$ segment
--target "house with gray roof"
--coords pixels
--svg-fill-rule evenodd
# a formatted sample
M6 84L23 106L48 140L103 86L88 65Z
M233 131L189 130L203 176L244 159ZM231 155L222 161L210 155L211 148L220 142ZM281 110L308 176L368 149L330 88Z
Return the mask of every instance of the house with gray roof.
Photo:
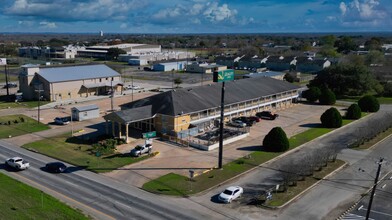
M19 75L19 81L20 89L23 94L23 98L29 100L34 99L38 99L38 90L43 99L51 101L57 101L91 96L92 95L99 95L106 94L113 89L116 92L122 91L122 86L121 75L109 67L103 64L86 65L78 66L71 66L49 67L42 68L38 65L32 65L31 64L22 66L22 70Z
M220 118L220 111L221 84L215 83L208 85L178 89L169 91L125 104L121 106L121 111L113 112L103 117L107 122L111 121L113 136L121 136L124 126L126 131L125 136L127 139L129 126L144 131L157 131L158 134L164 134L175 135L181 132L186 132L188 129L197 127L203 129L212 125ZM225 121L229 121L233 117L246 116L255 115L258 111L286 108L292 105L293 101L297 99L299 87L290 83L268 77L259 77L257 78L244 79L226 82L225 91ZM114 129L117 124L120 129ZM114 134L118 130L120 134Z

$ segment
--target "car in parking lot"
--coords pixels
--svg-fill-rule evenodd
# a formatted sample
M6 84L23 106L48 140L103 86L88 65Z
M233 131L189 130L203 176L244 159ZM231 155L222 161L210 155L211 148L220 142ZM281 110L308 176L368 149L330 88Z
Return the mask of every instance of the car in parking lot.
M66 125L70 123L68 119L65 117L57 117L54 119L54 123L58 125Z
M45 169L49 172L54 173L60 173L64 172L67 168L66 165L61 162L50 162L45 165Z
M247 126L252 126L257 122L253 120L252 121L249 117L241 116L243 117L239 117L232 120L239 120L245 123L246 123Z
M5 88L16 88L17 86L17 84L15 83L10 83L6 84L2 87Z
M256 116L262 119L274 120L280 116L277 114L275 114L270 111L263 111L261 112L256 113Z
M260 122L261 120L259 117L255 116L252 116L248 117L248 119L249 121Z
M229 122L228 125L235 127L239 127L242 128L247 126L248 125L240 120L233 120Z
M129 85L124 88L127 90L138 90L143 89L139 86L135 85Z
M239 197L243 194L243 188L239 186L231 186L227 188L226 188L223 192L219 194L218 199L221 202L227 203L231 203L231 202Z

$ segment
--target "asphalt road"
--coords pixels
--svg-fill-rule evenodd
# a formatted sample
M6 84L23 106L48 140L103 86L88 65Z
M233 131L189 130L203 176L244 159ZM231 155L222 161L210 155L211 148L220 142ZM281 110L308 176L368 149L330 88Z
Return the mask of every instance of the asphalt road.
M230 213L240 213L243 219L319 219L335 219L357 200L372 184L374 180L370 174L375 174L377 167L375 163L380 157L386 157L386 155L392 155L392 137L380 143L372 150L361 151L349 149L346 146L355 138L357 138L358 129L368 125L368 121L380 116L384 116L386 112L390 112L390 106L381 111L326 135L306 144L300 149L293 152L281 159L263 165L244 176L221 186L204 195L193 198L197 201L201 202L210 200L209 205L216 208L220 206L223 212ZM284 208L276 211L263 209L249 205L254 197L263 193L281 182L279 167L286 162L295 161L299 163L310 150L319 150L333 145L339 145L342 150L338 157L348 163L347 167L335 175L323 181L304 195L291 204ZM242 198L232 204L224 205L215 202L216 195L229 185L241 185L244 189L244 194ZM388 165L382 171L381 176L392 170L392 166ZM366 170L366 172L358 172L359 168ZM392 162L392 156L385 159Z
M13 172L7 169L4 164L0 165L0 171L5 173L21 181L29 184L66 202L71 205L80 209L97 219L235 219L235 217L226 215L202 206L186 198L181 198L175 199L153 195L137 188L120 183L104 176L95 174L70 165L64 174L50 174L41 169L46 163L55 160L23 149L0 140L0 161L4 161L7 157L20 156L29 162L31 167L27 170L19 172Z

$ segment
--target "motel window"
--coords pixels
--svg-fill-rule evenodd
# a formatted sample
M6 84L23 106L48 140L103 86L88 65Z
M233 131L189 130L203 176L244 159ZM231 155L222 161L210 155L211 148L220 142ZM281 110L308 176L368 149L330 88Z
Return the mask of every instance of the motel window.
M111 81L114 81L114 77L113 78L112 76Z
M102 79L100 77L99 82L102 82Z

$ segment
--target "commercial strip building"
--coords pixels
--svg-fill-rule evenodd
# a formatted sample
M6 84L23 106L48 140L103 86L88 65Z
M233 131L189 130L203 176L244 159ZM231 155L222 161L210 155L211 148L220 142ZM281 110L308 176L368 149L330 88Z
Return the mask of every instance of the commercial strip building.
M123 105L121 111L111 113L105 116L107 128L107 133L109 133L109 120L111 123L112 136L123 137L128 141L129 132L129 128L134 128L144 131L155 131L159 134L166 134L174 136L179 136L179 134L190 134L189 130L192 129L192 131L207 130L212 127L220 117L221 84L217 83L208 85L169 91L129 103ZM300 87L287 82L267 77L258 77L260 78L244 79L230 82L226 82L224 120L229 121L233 117L254 115L257 111L270 110L289 108L298 97L298 91Z
M102 58L106 58L109 49L113 48L117 48L123 50L127 52L127 54L140 53L157 53L161 52L161 45L138 44L116 44L118 45L102 46L94 46L79 48L77 51L77 55L80 57L85 57Z
M186 59L190 60L195 57L195 53L186 51L173 51L169 50L171 51L153 52L133 53L121 54L119 55L118 60L124 62L129 62L129 60L144 60L140 62L142 63L147 62L148 64L160 61L171 60L186 60ZM131 62L130 65L135 65L135 64Z
M38 65L32 65L31 64L22 66L22 70L19 75L19 86L24 98L28 100L38 99L38 92L43 99L50 101L56 101L74 99L72 98L87 97L93 95L97 95L106 94L113 89L116 92L121 91L123 85L120 74L103 64L95 65L73 66L42 68Z
M203 73L203 74L216 72L220 71L228 69L227 68L227 66L219 65L215 64L201 63L202 64L196 63L191 63L193 64L188 64L186 67L186 72L195 73Z

